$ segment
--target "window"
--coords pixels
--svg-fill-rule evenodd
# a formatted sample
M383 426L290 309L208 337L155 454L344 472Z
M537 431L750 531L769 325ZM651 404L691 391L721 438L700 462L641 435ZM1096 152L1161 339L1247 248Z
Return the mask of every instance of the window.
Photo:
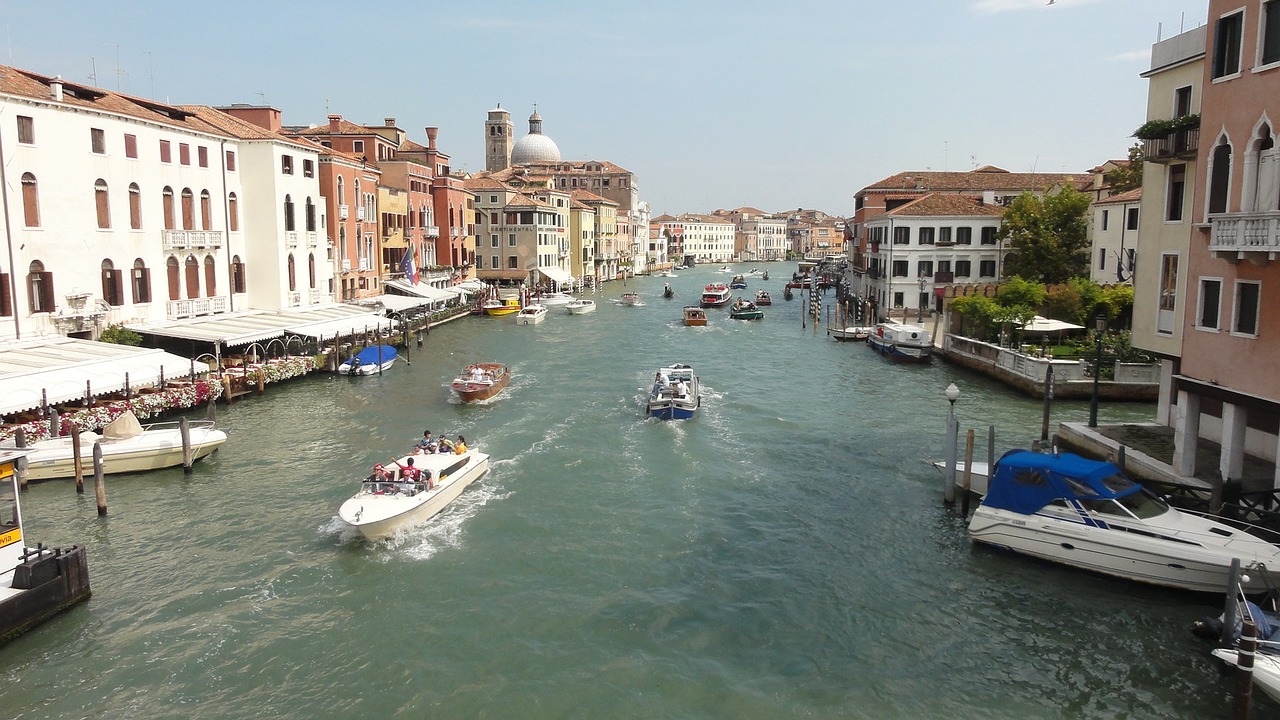
M105 131L97 128L91 128L91 152L95 154L105 154Z
M38 204L38 190L36 178L32 173L24 173L21 177L22 194L24 214L24 227L40 227L40 220Z
M364 153L364 142L361 140L354 140L353 143L353 153Z
M199 146L197 149L197 159L199 167L204 168L209 168L208 159L208 148L204 146Z
M917 277L932 277L933 273L933 261L919 261L917 264Z
M992 278L996 277L996 260L982 260L980 263L979 276Z
M10 317L14 315L13 301L10 286L10 274L6 273L0 272L0 316Z
M495 248L499 247L500 243L498 234L491 234L491 247Z
M895 277L908 277L908 269L909 263L905 260L895 260L892 264L892 275Z
M236 156L234 151L228 150L225 154L225 162L226 170L235 172L236 168Z
M1099 249L1098 254L1099 263L1098 268L1100 270L1105 270L1106 264L1106 249Z
M169 140L159 140L160 154L160 160L164 163L172 163L171 152L171 146Z
M313 290L316 289L316 262L314 254L309 254L308 259L309 288Z
M128 188L129 200L130 228L136 230L142 228L141 209L141 195L139 186L135 183L131 183Z
M1109 218L1109 210L1105 209L1101 211L1100 229L1104 231L1108 230Z
M208 230L212 230L212 219L211 196L208 190L202 190L200 197L201 229Z
M106 229L110 228L110 217L108 191L107 183L102 179L98 179L95 183L94 187L97 224L98 229Z
M934 245L935 229L931 227L923 227L919 229L919 244L924 245Z
M30 309L32 313L53 312L56 308L54 300L53 275L51 272L46 272L41 261L35 260L30 264L27 281Z
M996 245L996 228L992 226L988 226L981 228L981 235L980 244L985 245Z
M310 159L303 159L303 176L309 178L314 176L314 161Z
M971 276L971 261L967 260L957 260L955 264L956 265L955 276L967 278Z
M1225 141L1214 147L1210 157L1210 171L1208 197L1208 214L1226 212L1229 182L1232 160L1232 150L1230 145Z
M179 163L184 166L189 166L191 163L190 144L186 143L179 143Z
M294 204L290 195L286 195L284 202L284 218L285 230L291 232L296 230L295 221Z
M17 117L18 142L21 144L34 144L34 121L32 117L19 115Z
M149 270L141 258L134 261L131 277L131 282L133 298L134 304L143 303L149 303L151 300L151 294Z
M1138 230L1139 208L1134 207L1126 210L1126 230Z
M938 228L938 245L950 245L952 242L952 228L948 226Z
M1200 284L1198 320L1197 327L1202 329L1215 330L1219 329L1221 283L1221 279L1206 279L1202 278Z
M1240 69L1241 38L1243 13L1237 12L1218 19L1215 28L1211 78L1215 79L1236 74Z
M904 292L894 292L893 295L893 307L900 308L904 306Z
M305 201L305 227L308 232L315 232L317 227L316 218L316 207L309 196Z
M246 267L238 255L232 256L231 267L231 289L233 293L242 294L246 292Z
M895 227L893 230L893 245L907 245L910 241L910 227Z
M110 306L120 306L124 304L123 281L123 273L119 270L115 269L112 261L108 259L103 261L101 265L102 293L103 300Z
M1260 293L1260 283L1256 281L1247 281L1237 280L1235 290L1235 303L1234 318L1232 328L1233 333L1249 335L1258 335L1258 320Z
M182 229L187 230L194 230L194 193L188 188L184 188L181 195Z
M229 225L228 230L233 232L238 230L238 199L235 193L228 194L228 221Z
M508 247L515 247L517 243L516 240L516 236L513 232L508 235Z
M125 154L127 158L138 159L137 139L136 135L130 134L124 134L124 140Z
M492 255L491 257L491 261L490 268L496 270L500 268L500 261L498 255Z
M207 297L212 297L216 296L216 263L212 255L204 257L204 272L206 291Z
M200 266L196 259L193 255L189 255L184 264L185 278L187 286L187 299L196 299L200 297Z
M293 174L293 158L289 155L281 155L281 173L289 175Z
M1262 37L1260 41L1260 64L1265 65L1280 62L1280 0L1267 0L1262 6L1261 29Z
M1166 206L1165 221L1170 222L1177 222L1182 220L1183 212L1183 200L1185 193L1185 172L1186 166L1181 164L1170 167L1168 175L1166 195Z
M1170 253L1162 255L1161 268L1161 275L1158 304L1157 333L1172 334L1174 327L1174 312L1176 307L1179 255Z
M972 231L972 227L956 227L956 245L971 245Z
M180 299L180 267L177 258L171 256L166 263L166 270L168 290L168 297L170 301L176 301Z
M167 230L175 229L175 217L174 194L171 187L166 186L162 191L164 222L164 228Z
M518 269L516 256L508 256L508 269L514 270Z

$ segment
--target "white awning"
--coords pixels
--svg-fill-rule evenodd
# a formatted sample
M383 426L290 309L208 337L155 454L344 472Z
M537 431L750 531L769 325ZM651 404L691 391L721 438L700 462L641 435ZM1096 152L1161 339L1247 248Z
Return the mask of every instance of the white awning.
M571 277L568 272L558 267L552 266L539 266L538 271L547 277L560 284L567 284L571 282Z
M452 286L444 289L445 291L456 297L465 300L470 295L474 293L474 291L460 286Z
M147 334L223 344L229 347L248 345L283 337L288 334L316 337L315 331L323 327L326 337L332 337L331 328L342 328L343 322L331 326L319 324L330 321L344 321L352 328L346 334L361 328L367 322L372 330L374 323L370 318L380 319L385 325L386 320L366 308L353 305L332 303L278 312L252 311L235 314L220 315L156 325L128 326L134 331Z
M158 384L162 371L166 380L188 377L192 367L192 360L165 351L60 337L0 344L0 415L8 415L40 407L44 397L50 405L80 400L86 395L86 383L92 396L124 391L126 373L131 388ZM203 363L194 363L196 374L207 372L208 366Z
M487 283L474 278L461 282L456 286L464 289L476 292L487 290L489 286Z
M287 333L321 340L358 333L394 330L398 326L399 322L381 315L367 313L360 315L355 315L345 318L338 318L290 326L285 329Z
M363 299L357 302L361 305L380 305L388 311L395 312L402 312L416 308L426 307L437 301L426 298L404 295L382 295L377 297Z
M395 290L419 297L441 302L453 299L456 295L423 283L412 284L402 279L387 281L386 286L390 289Z

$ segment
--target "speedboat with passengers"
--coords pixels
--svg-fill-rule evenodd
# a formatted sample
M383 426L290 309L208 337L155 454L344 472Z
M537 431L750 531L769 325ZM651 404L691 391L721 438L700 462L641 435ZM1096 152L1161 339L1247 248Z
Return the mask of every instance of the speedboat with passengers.
M379 540L393 536L399 529L426 521L449 505L471 484L489 471L489 455L469 448L465 453L423 453L408 455L375 467L375 472L362 480L358 491L341 505L338 515L343 521L354 527L370 540ZM412 464L418 477L413 478L404 469Z
M692 418L700 406L700 387L698 378L689 364L674 364L658 370L646 406L646 415L664 420Z

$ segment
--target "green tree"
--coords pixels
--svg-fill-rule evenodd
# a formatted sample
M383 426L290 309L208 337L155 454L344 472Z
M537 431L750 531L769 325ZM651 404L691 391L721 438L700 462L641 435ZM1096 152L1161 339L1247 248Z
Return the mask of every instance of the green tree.
M1010 240L1011 253L1005 261L1005 274L1032 281L1050 284L1064 282L1070 278L1087 276L1090 258L1087 231L1087 214L1091 201L1088 195L1068 187L1053 195L1041 196L1026 192L1014 200L1004 214L997 238Z
M1026 280L1020 277L1010 277L1001 283L996 294L996 300L1002 306L1023 306L1031 308L1039 308L1044 304L1047 293L1045 286L1039 283Z
M103 330L98 339L103 342L132 346L139 346L143 340L141 335L127 328L122 324L115 324L109 326Z
M1110 194L1114 195L1141 187L1142 183L1144 159L1143 144L1137 142L1128 150L1128 167L1120 167L1108 174L1107 178L1111 186Z

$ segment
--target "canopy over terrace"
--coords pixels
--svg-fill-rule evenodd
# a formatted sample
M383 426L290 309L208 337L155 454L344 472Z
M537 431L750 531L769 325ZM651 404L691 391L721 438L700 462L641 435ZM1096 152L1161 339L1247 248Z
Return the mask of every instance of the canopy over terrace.
M88 392L91 397L123 391L126 387L135 388L159 384L161 378L172 379L187 377L193 370L192 360L165 351L77 339L59 336L0 344L0 415L9 415L41 407L46 402L51 405L83 400ZM194 371L201 373L208 371L208 365L197 364Z
M420 282L415 284L399 279L389 281L385 284L388 289L405 295L429 299L433 305L442 304L458 296L454 293L448 292Z
M538 270L541 274L550 279L558 285L567 285L572 283L572 278L567 271L555 266L539 266Z
M1036 315L1032 320L1023 325L1021 329L1024 334L1033 333L1047 336L1051 333L1055 333L1059 343L1064 332L1083 329L1083 326L1074 324L1059 320L1046 318Z

